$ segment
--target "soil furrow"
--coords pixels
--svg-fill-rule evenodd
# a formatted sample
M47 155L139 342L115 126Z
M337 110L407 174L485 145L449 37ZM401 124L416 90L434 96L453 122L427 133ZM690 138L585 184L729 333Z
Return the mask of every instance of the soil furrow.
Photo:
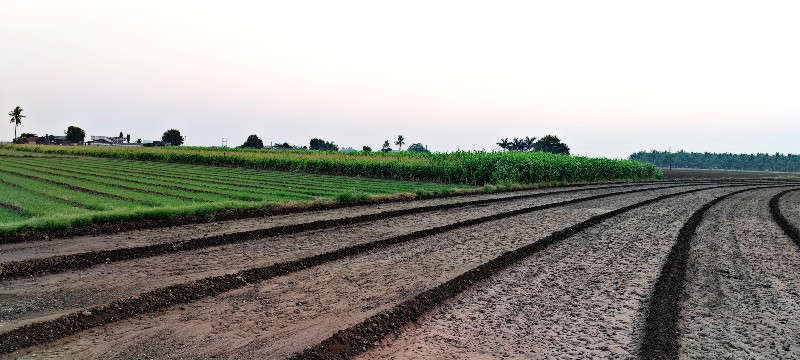
M793 240L798 247L800 247L800 230L793 224L787 218L781 211L780 204L781 199L788 193L798 191L798 189L788 189L790 190L785 190L777 194L770 199L769 208L774 220L782 229L787 236Z
M685 290L681 298L681 312L676 331L680 334L679 356L700 359L800 359L800 255L797 246L772 219L770 212L770 201L781 189L769 189L742 194L725 200L708 213L691 240Z
M640 207L680 195L696 192L701 190L687 191L663 195L594 216L584 221L555 232L544 238L507 252L464 273L395 306L388 310L374 315L360 323L338 332L329 338L292 357L298 359L327 359L348 358L361 353L373 347L387 335L399 333L410 322L416 321L428 312L445 301L465 291L478 282L482 281L515 264L533 254L543 250L567 238L601 223L606 220Z
M681 301L683 297L686 284L686 272L693 238L704 217L709 210L722 201L741 193L758 189L742 189L714 199L692 214L680 231L676 242L670 251L655 285L645 321L643 340L641 346L640 356L645 359L678 359L680 352L680 336L679 321L681 313Z
M460 295L449 300L406 328L396 339L389 337L378 347L364 354L368 359L407 358L465 359L472 358L496 358L535 359L630 358L636 354L650 288L659 274L661 262L667 255L679 230L692 213L708 201L736 189L724 188L688 194L633 210L566 239L547 249L531 256Z
M522 209L419 231L387 239L350 246L305 258L277 263L269 266L252 268L232 274L208 277L147 292L137 297L112 302L108 305L91 309L92 316L79 312L53 320L29 325L0 335L0 343L13 344L6 349L14 349L51 340L68 335L83 329L108 323L140 313L158 310L175 304L193 301L203 297L219 294L225 291L244 286L249 283L284 274L367 251L463 227L514 216L542 209L552 208L565 205L562 203L554 203L531 208ZM618 195L619 193L592 196L587 198L598 199ZM569 203L588 201L586 198L565 201ZM700 191L696 189L689 191Z
M237 345L236 356L246 358L286 356L321 341L337 330L346 327L458 275L507 251L515 249L547 234L596 215L674 191L661 190L599 199L517 216L443 233L354 256L345 257L321 266L311 267L185 305L171 307L165 315L172 319L165 322L161 315L140 317L113 324L44 346L24 350L37 352L44 348L52 349L57 356L124 357L152 357L167 352L178 358L197 355L196 345L204 348L210 344L228 343L228 351L215 355L231 354L234 338L246 332L252 343ZM179 338L190 343L181 345L183 352L171 349L176 347L166 334L187 334ZM118 353L131 345L130 351L151 349L150 353ZM529 229L526 235L518 235L516 229L522 227ZM227 304L229 300L234 309L216 306L221 301ZM110 346L92 346L101 342ZM64 352L61 344L71 349ZM188 315L184 308L192 309ZM171 321L177 317L184 320Z
M346 218L310 222L220 235L134 247L96 251L11 262L0 263L0 280L8 279L16 277L37 275L47 273L56 273L70 270L86 268L99 264L149 257L179 252L232 244L257 239L287 235L307 231L350 225L416 213L436 211L495 203L499 201L508 201L537 198L550 194L571 193L572 191L523 195L508 200L504 199L493 199L434 206ZM677 187L682 185L651 188L656 189Z

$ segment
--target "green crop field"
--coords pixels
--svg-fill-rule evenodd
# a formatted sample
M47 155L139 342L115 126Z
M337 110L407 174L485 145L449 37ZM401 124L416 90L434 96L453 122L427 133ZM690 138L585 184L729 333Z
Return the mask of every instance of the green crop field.
M106 158L43 154L1 149L0 154L0 233L11 233L24 229L57 229L78 225L128 219L165 218L213 213L222 211L270 208L297 202L304 203L357 200L372 196L390 196L407 193L428 194L448 193L472 186L297 173L239 168Z
M664 175L652 164L634 160L619 160L550 154L541 152L502 152L402 153L356 152L349 153L297 150L228 149L189 147L170 147L164 148L25 146L0 146L0 152L4 149L20 149L40 154L58 154L203 165L209 165L318 174L370 177L387 179L476 185L495 184L531 184L553 182L582 182L630 179L659 179Z

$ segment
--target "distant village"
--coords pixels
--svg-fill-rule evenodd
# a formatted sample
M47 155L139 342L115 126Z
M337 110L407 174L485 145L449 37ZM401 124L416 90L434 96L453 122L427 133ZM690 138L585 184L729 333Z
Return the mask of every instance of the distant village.
M90 140L77 143L67 140L67 135L49 135L39 136L35 134L26 134L24 144L37 145L62 145L107 146L126 146L130 147L147 146L163 146L168 145L162 141L142 140L138 139L131 143L130 135L122 136L90 136Z

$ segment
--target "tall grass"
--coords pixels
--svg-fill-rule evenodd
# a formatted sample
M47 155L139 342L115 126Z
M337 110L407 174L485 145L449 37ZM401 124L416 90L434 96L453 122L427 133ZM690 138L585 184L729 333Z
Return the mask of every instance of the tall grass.
M626 179L654 179L663 177L661 171L651 164L633 160L617 160L560 155L538 152L498 152L464 151L449 153L367 153L361 152L347 153L300 150L221 149L217 148L182 147L153 148L97 147L75 147L15 145L0 147L6 149L12 148L31 152L140 160L223 166L336 175L358 176L404 180L478 185L491 184L529 184L551 182L578 182Z

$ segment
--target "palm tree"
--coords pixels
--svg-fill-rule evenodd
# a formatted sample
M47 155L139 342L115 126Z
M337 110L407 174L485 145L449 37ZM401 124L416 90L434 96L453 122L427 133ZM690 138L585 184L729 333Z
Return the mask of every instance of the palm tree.
M18 138L17 137L17 126L21 124L22 120L21 119L27 116L21 115L23 109L18 106L10 113L9 112L9 116L11 116L11 120L10 122L15 124L15 128L14 139Z
M402 147L405 143L404 140L404 136L402 135L398 135L397 141L394 144L399 146L399 151L402 151Z
M504 149L508 149L508 148L511 144L511 142L507 139L509 138L503 138L505 139L501 139L500 142L496 143L500 148Z

